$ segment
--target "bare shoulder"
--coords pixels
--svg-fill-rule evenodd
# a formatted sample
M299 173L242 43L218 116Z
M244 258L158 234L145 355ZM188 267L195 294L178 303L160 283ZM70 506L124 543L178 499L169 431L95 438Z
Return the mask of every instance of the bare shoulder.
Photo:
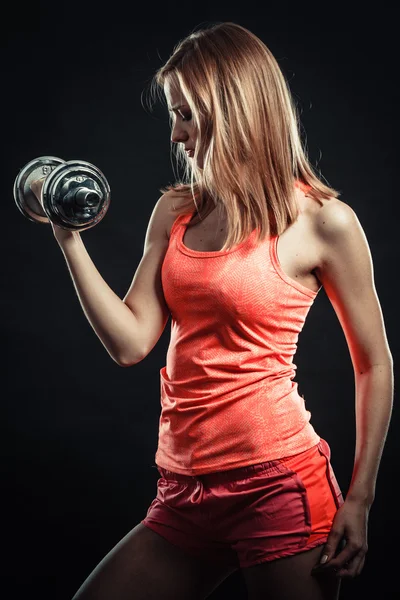
M351 235L360 225L356 214L352 207L341 200L337 198L332 198L328 200L323 200L322 206L318 207L314 214L314 230L320 242L325 245L329 245L340 241L340 238L345 235Z
M355 246L365 246L365 235L358 218L352 207L343 201L337 198L332 198L328 200L323 200L322 205L318 207L313 216L313 229L319 249L319 265L321 266L331 259L333 251L338 251L343 252L345 248L350 248L350 245Z
M163 194L162 198L164 203L166 207L167 212L172 212L173 208L177 208L178 207L182 204L184 200L181 194L179 194L173 190L168 190L167 192Z
M328 237L347 227L351 227L357 217L353 209L343 201L337 198L331 198L328 200L323 200L323 205L315 213L315 222L316 230L322 237Z
M148 233L150 234L154 233L159 241L163 237L167 242L169 239L169 233L173 220L171 223L171 218L173 214L172 209L176 202L176 195L175 195L169 191L160 196L154 207L150 220Z
M165 226L166 235L169 241L171 228L177 216L175 209L179 208L186 201L181 194L177 194L174 190L169 190L160 198L160 202L162 202L163 209L163 219Z

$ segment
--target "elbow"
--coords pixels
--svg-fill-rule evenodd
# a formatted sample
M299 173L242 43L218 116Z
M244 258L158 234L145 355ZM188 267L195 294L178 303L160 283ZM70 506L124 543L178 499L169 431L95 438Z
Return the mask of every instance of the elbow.
M371 360L366 363L356 365L354 370L357 375L359 374L362 375L371 371L377 368L390 368L393 372L394 366L393 358L391 355L386 358Z
M130 358L132 359L121 358L116 361L119 366L122 367L130 367L135 365L141 362L145 357L146 356L142 356L138 357L133 358L135 359Z
M130 367L134 365L135 364L137 363L125 362L120 361L116 364L118 364L118 366L123 367Z

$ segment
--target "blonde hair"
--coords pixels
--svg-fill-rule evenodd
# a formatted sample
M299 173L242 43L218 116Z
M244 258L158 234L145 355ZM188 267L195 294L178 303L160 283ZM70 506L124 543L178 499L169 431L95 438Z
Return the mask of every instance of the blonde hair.
M337 198L340 193L322 182L315 173L302 146L300 134L300 120L286 80L276 60L266 45L253 33L241 26L231 22L223 22L193 32L177 44L168 60L156 73L151 84L151 90L162 94L166 80L183 93L191 110L197 135L194 159L190 160L184 150L183 144L177 144L177 159L185 168L184 177L174 184L161 188L160 193L171 192L180 201L172 208L176 216L198 210L186 227L193 226L210 214L220 202L225 209L227 220L227 238L222 251L230 249L243 241L258 227L257 241L265 239L267 235L279 235L298 218L299 210L296 201L294 184L296 180L310 187L306 194L322 205L321 199ZM203 154L203 167L196 165L199 152Z

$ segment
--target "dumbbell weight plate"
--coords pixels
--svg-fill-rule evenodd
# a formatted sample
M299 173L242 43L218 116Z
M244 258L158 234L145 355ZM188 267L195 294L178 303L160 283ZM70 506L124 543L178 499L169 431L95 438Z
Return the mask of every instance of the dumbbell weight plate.
M34 222L49 223L49 218L35 195L30 188L32 181L46 177L55 169L60 165L66 162L62 159L52 156L43 156L35 159L26 164L19 172L15 180L13 189L15 202L21 213L30 220Z
M80 160L69 160L58 166L44 182L42 193L43 207L47 215L51 216L52 222L61 227L71 230L83 230L94 226L103 218L108 209L110 201L110 187L103 173L95 166L88 162ZM69 195L71 202L65 202ZM78 190L78 199L74 196Z

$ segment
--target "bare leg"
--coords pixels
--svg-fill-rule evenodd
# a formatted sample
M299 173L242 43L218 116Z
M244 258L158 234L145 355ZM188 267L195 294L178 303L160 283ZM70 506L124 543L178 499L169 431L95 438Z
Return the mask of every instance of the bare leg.
M248 600L338 600L341 580L334 574L323 573L317 575L311 574L311 568L319 561L322 545L313 549L302 552L298 554L263 563L242 569L248 591Z
M223 568L214 563L191 556L178 547L171 544L164 538L140 523L123 538L99 563L77 591L72 600L185 600L189 599L196 600L207 598L220 583L236 570L235 568Z

